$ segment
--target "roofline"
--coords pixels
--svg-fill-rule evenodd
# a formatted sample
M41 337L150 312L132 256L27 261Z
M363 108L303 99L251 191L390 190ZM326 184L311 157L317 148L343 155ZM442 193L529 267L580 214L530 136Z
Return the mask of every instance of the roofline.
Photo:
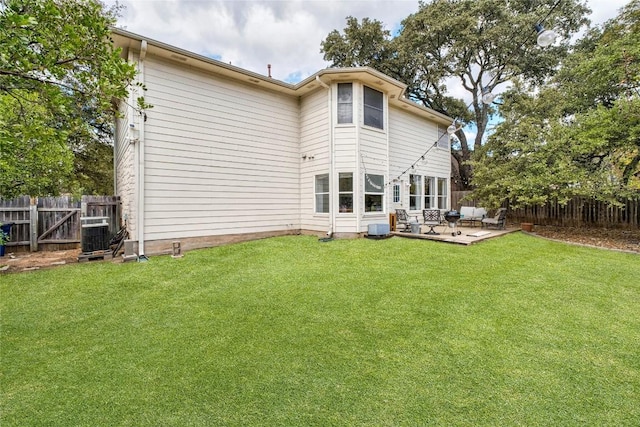
M389 94L389 100L391 104L445 124L451 123L454 119L433 109L423 106L406 98L405 93L407 85L381 72L369 67L327 68L319 71L295 84L288 83L196 53L119 28L111 27L111 34L115 36L114 44L125 49L132 48L140 51L140 44L145 40L150 50L155 48L169 53L168 58L177 61L186 62L190 59L217 68L219 73L248 83L252 83L262 87L296 96L301 96L310 91L317 89L317 78L331 81L344 80L350 77L359 80L364 80ZM124 43L127 38L130 43Z

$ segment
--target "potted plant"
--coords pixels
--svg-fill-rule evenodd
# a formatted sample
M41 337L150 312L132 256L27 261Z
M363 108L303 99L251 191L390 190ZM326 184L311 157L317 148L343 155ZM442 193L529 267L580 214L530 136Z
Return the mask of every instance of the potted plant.
M521 230L527 232L533 232L534 224L532 223L527 222L523 222L522 224L521 222Z

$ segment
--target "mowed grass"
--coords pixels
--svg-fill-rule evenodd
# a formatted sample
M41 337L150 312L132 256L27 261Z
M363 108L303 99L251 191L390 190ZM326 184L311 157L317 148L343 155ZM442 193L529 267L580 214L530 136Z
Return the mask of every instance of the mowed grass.
M189 252L184 258L152 257L148 263L90 263L27 273L0 276L1 342L1 426L114 426L465 426L549 425L636 426L640 424L640 256L561 244L517 233L468 247L410 239L318 241L315 237L290 236Z

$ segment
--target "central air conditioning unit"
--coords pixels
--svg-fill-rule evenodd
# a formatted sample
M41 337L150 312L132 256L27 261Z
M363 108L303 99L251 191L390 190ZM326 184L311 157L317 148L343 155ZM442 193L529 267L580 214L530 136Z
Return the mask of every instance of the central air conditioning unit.
M386 237L390 235L390 225L386 223L381 223L379 224L368 224L368 230L367 237L378 238Z
M106 250L109 249L109 226L108 222L109 217L81 217L81 244L83 253L87 253Z

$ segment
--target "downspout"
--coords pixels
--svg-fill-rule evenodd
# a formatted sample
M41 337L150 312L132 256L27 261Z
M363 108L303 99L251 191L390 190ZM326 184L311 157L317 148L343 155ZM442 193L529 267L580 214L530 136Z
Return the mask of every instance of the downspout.
M329 157L330 161L329 176L330 194L329 215L330 221L327 233L328 238L333 236L335 229L336 212L334 200L335 190L335 179L334 175L335 165L335 151L334 147L333 104L331 87L322 81L318 75L316 75L315 79L321 86L328 90L329 127L330 149Z
M137 220L138 240L138 250L139 260L147 260L144 249L144 242L145 194L145 188L144 184L145 178L145 131L145 126L144 113L139 111L138 112L139 140L137 145L139 154L138 159L138 216ZM143 86L145 81L144 70L144 62L147 51L147 40L142 40L139 60L138 65L138 82Z

